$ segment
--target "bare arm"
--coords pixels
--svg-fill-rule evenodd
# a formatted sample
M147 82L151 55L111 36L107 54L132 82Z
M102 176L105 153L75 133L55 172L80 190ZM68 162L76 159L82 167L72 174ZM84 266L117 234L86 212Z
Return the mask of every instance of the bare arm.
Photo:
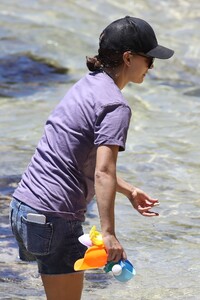
M103 239L108 255L108 261L117 261L120 259L126 258L125 252L117 239L115 235L115 220L114 211L116 191L117 187L116 166L117 159L118 153L118 146L100 146L97 150L96 164L95 175L95 189L100 220Z
M158 216L159 214L152 211L151 210L152 207L158 205L159 205L158 199L156 199L152 198L140 189L133 186L126 182L122 179L118 177L117 180L117 192L119 192L123 194L128 198L132 205L141 215L150 217L154 216Z

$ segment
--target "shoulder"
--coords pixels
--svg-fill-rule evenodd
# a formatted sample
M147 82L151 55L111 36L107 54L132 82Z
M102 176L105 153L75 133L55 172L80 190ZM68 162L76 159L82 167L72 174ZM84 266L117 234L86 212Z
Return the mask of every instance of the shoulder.
M110 76L105 73L101 71L102 72L94 72L88 73L85 77L85 81L88 85L90 90L90 93L93 97L95 101L99 105L99 109L102 107L116 106L120 105L129 107L128 101L125 99L121 91Z

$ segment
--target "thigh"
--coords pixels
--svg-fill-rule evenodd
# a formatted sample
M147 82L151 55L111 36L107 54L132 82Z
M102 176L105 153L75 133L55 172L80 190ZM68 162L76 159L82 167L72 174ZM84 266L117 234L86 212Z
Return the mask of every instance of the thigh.
M80 300L83 287L83 281L84 273L82 272L78 272L76 273L60 275L41 275L45 291L47 298L47 300L68 300L66 299L75 300Z

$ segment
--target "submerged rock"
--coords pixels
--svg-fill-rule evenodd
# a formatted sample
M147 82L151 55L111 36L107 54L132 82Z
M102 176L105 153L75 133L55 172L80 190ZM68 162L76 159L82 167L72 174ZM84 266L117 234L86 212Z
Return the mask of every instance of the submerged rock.
M31 94L39 90L38 89L53 83L65 82L69 81L68 68L63 67L59 65L54 61L39 57L33 55L29 53L19 54L11 55L4 57L0 59L0 96L5 97L12 97L23 96Z

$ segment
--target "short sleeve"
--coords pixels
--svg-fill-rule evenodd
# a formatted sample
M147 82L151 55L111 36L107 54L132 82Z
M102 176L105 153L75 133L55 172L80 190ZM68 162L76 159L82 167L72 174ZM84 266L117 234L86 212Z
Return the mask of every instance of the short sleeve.
M120 104L114 104L108 105L103 107L103 108L98 115L96 120L94 136L94 143L96 146L105 145L118 145L120 151L125 150L125 145L127 137L128 130L131 117L131 112L130 108L126 105Z

